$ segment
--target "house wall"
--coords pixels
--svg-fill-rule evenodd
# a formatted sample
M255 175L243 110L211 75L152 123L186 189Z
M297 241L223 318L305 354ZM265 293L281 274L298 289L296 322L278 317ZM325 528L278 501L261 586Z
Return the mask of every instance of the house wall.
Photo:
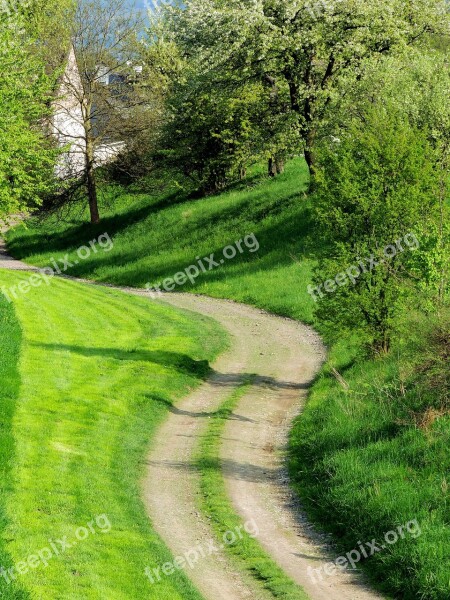
M86 141L84 128L83 105L83 86L76 59L74 48L72 46L68 59L66 69L61 79L56 99L53 103L52 132L61 148L66 149L60 159L56 169L57 176L63 179L70 177L76 178L82 176L85 171L85 161ZM95 152L96 167L111 162L125 147L124 142L114 142L100 145Z
M61 79L56 99L53 104L53 114L52 129L59 146L68 148L62 156L57 167L57 175L62 178L79 176L83 173L85 166L85 154L86 144L83 120L82 102L83 94L82 83L76 60L74 48L72 47L69 55L66 69Z

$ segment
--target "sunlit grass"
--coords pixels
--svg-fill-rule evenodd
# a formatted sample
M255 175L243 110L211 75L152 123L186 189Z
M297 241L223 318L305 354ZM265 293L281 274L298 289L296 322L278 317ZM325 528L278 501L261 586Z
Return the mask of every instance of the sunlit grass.
M448 358L435 366L438 383L419 377L427 352L434 361L439 350L427 347L427 335L434 325L427 320L413 326L409 310L404 309L404 327L395 340L389 357L368 360L360 344L336 332L337 343L331 350L330 359L313 387L310 399L292 434L292 472L305 505L320 525L333 533L341 549L349 552L359 540L371 540L416 517L423 525L423 536L394 545L366 565L377 582L404 599L446 600L450 597L449 526L450 421L447 413L435 408L438 398L448 395ZM184 286L183 290L238 300L310 323L314 322L313 302L306 292L317 256L323 249L322 241L316 237L310 214L311 200L305 196L307 173L302 159L290 162L284 175L274 180L264 179L256 168L248 181L220 195L194 200L179 195L154 197L122 191L113 210L107 209L101 228L93 228L77 220L67 226L52 219L31 223L28 230L20 228L9 234L9 244L15 255L42 266L106 231L114 237L115 247L111 253L96 256L78 266L72 274L139 287L157 283L194 263L197 256L206 256L253 232L260 242L260 252L246 255L198 278L195 286ZM331 370L335 368L350 387L347 393ZM221 503L220 481L209 481Z
M120 600L150 598L171 600L188 598L198 600L200 596L181 572L152 586L144 574L145 566L156 567L170 559L170 553L152 529L141 500L140 483L146 452L154 432L167 413L167 406L199 385L206 374L205 366L222 348L224 336L213 321L114 291L55 279L49 287L34 288L27 294L18 296L15 307L23 332L19 372L21 387L17 398L11 430L16 445L12 465L12 490L7 494L5 546L16 566L58 539L75 540L75 530L106 514L112 529L107 534L98 527L84 540L50 560L47 567L40 566L16 577L35 599L46 600L50 598ZM0 272L1 283L8 287L30 276L24 274ZM14 375L13 380L17 390L18 379Z
M9 248L14 255L42 267L49 265L52 258L59 258L68 253L71 260L76 259L75 250L106 231L113 238L115 247L109 252L99 252L71 269L68 274L116 284L143 287L148 283L156 284L197 262L197 257L220 255L224 247L254 232L261 246L257 253L245 252L216 269L200 275L194 286L189 283L177 289L227 298L232 298L311 323L313 302L307 292L316 250L321 241L314 238L310 215L310 202L305 193L308 179L306 166L302 159L295 159L287 165L286 173L275 180L264 178L258 168L254 169L248 181L220 195L195 200L169 194L156 197L144 194L122 193L111 208L104 208L102 224L94 227L79 218L65 224L53 217L45 221L30 220L26 229L22 225L8 234Z

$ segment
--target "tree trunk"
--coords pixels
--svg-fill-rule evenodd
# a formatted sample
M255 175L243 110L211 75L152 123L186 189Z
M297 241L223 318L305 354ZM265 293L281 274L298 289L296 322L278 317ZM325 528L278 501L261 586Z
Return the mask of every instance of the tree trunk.
M283 174L285 170L285 160L282 158L278 156L275 158L277 170L278 174Z
M313 176L315 164L313 152L311 148L306 148L304 153L306 161L310 171L311 177Z
M275 160L273 157L270 157L268 163L268 173L269 177L276 177L277 173L276 161Z
M92 121L91 117L92 113L92 102L83 100L81 104L81 108L83 116L83 124L85 135L85 141L86 145L85 152L85 166L86 186L88 198L88 202L90 211L90 219L92 224L98 224L100 220L98 205L98 199L96 178L95 169L95 141Z
M275 177L283 173L285 169L285 163L284 159L278 156L269 158L268 164L268 173L269 177Z
M315 164L316 166L314 147L315 143L316 133L314 129L310 129L307 133L305 137L305 150L304 154L310 173L310 187L312 188L314 184L315 172Z
M98 224L100 220L98 205L98 198L95 171L95 157L94 146L89 140L86 149L86 178L88 198L91 222L93 224Z

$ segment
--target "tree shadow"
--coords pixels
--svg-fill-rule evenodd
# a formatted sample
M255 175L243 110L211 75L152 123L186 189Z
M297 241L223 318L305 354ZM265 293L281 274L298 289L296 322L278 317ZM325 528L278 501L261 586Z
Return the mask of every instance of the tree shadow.
M208 379L208 384L215 387L231 388L240 386L250 381L253 386L265 388L280 389L305 390L309 388L309 384L284 381L280 381L272 377L260 376L250 373L221 373L213 369L207 360L196 360L185 354L169 351L154 351L139 349L126 350L114 348L93 347L65 344L61 344L34 342L33 346L53 351L66 351L84 356L88 358L97 357L122 361L148 362L177 370L182 373L193 376L204 381Z
M213 411L212 412L204 411L198 412L183 410L177 407L169 400L160 396L151 395L150 398L155 401L163 405L173 414L181 416L186 416L196 418L211 418L217 416L217 412ZM229 420L239 420L237 421L256 423L254 420L234 413L229 414Z
M185 354L168 351L153 351L138 349L126 350L114 348L100 348L63 344L37 343L33 343L34 346L45 348L52 351L66 351L84 356L88 358L99 357L124 362L124 361L147 362L174 369L182 373L190 375L202 380L205 380L213 372L207 360L195 360Z
M111 237L123 231L129 227L145 219L152 214L155 214L171 206L185 202L187 198L178 192L176 192L132 210L103 218L99 224L81 223L67 227L59 232L53 231L51 237L46 237L45 232L41 231L32 235L18 236L8 244L9 249L17 256L23 257L38 254L42 251L43 240L45 240L45 252L73 251L78 248L83 241L94 239L107 232ZM20 225L14 230L16 231L24 225Z

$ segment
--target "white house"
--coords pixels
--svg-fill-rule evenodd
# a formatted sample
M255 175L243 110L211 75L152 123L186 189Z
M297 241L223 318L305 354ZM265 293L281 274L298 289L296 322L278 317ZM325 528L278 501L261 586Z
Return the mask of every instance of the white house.
M57 167L57 174L62 178L70 176L78 177L82 175L85 169L86 138L85 134L83 110L83 86L73 46L72 45L68 58L66 68L60 80L53 106L52 132L60 147L68 148L63 154Z
M85 171L86 157L86 139L84 119L87 113L84 107L85 98L82 80L76 58L74 47L72 46L69 53L65 70L60 79L55 99L53 103L53 115L51 123L51 130L60 147L66 149L61 158L57 167L57 174L61 179L69 177L77 178L82 176ZM101 144L95 149L96 165L100 166L111 162L124 149L125 143L119 142Z

